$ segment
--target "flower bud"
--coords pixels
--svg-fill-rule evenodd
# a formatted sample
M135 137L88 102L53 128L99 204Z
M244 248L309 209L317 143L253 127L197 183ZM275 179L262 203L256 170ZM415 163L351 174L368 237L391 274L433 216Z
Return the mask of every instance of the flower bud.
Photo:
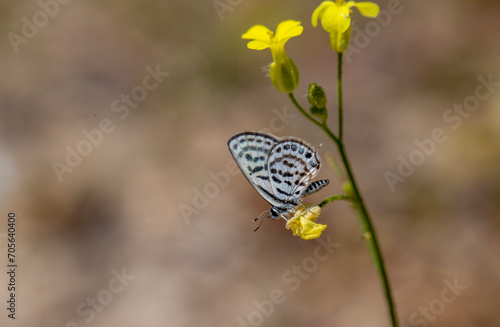
M284 54L278 61L271 63L270 68L270 77L272 82L276 88L280 91L288 93L292 93L294 89L298 86L299 79L299 75L297 67L291 59Z
M326 96L324 91L321 86L315 83L311 83L309 86L308 95L308 100L311 105L316 107L318 108L322 108L326 107Z
M320 118L324 123L327 119L328 115L326 107L326 101L327 101L325 93L321 86L315 83L309 84L308 97L308 102L312 105L310 109L311 114Z

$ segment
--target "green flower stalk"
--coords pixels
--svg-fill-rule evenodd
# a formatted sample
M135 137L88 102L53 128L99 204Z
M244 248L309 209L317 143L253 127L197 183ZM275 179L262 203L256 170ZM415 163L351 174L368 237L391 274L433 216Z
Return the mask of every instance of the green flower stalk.
M320 18L323 29L330 34L330 44L332 49L337 52L341 53L347 50L349 44L351 31L351 20L350 13L352 13L351 8L356 7L363 16L373 18L377 16L379 12L379 8L377 4L369 2L359 2L351 1L345 2L342 0L338 0L334 1L323 1L315 10L312 15L312 23L313 27L316 27Z
M279 91L286 92L294 105L305 117L319 128L336 144L345 173L345 180L342 185L345 194L332 196L326 199L317 206L312 206L305 208L298 208L294 216L288 222L286 227L292 230L293 234L304 239L313 239L319 237L326 226L315 222L324 206L331 202L338 200L346 200L351 203L358 216L364 239L383 288L392 326L398 327L396 311L382 253L376 232L356 181L345 147L343 139L342 61L343 53L348 48L351 28L350 8L356 7L364 17L376 17L380 11L378 5L368 2L361 2L337 0L333 1L323 1L312 14L312 25L315 27L320 19L324 29L330 34L330 45L337 53L338 133L333 133L328 124L328 113L326 107L327 99L323 89L315 83L309 85L308 100L311 106L309 113L298 103L293 94L293 90L298 86L298 72L292 60L286 56L284 45L290 38L301 34L303 29L298 21L288 20L279 24L275 34L263 25L255 25L242 35L242 39L253 39L247 44L248 48L259 50L270 48L274 61L271 65L270 79Z
M285 43L291 38L300 35L304 31L300 21L288 20L282 22L278 25L275 33L263 25L256 25L250 28L247 32L242 35L242 39L251 39L252 41L248 42L247 47L254 50L261 50L269 48L273 57L273 61L270 66L270 78L275 87L280 91L290 93L297 87L299 80L299 73L297 68L293 61L286 54L284 47Z

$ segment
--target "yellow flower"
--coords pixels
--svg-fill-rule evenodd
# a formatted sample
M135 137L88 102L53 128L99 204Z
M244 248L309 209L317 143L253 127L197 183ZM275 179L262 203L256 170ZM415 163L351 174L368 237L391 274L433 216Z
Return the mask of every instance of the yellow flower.
M314 11L312 15L312 24L315 28L320 18L322 26L330 35L330 43L333 50L337 52L343 52L347 50L349 43L351 28L350 8L356 7L363 16L373 18L377 16L379 12L379 8L377 4L369 2L361 2L349 1L345 4L343 0L336 0L334 1L323 1Z
M270 66L270 78L275 87L280 91L291 93L297 87L299 79L299 74L297 68L294 63L286 54L284 47L285 43L291 38L299 35L303 32L303 27L299 21L287 20L282 22L278 25L275 33L263 25L256 25L250 28L247 32L242 35L242 39L251 39L252 41L248 42L247 47L254 50L261 50L269 48L271 50L273 61Z
M327 225L317 224L315 222L318 217L321 213L321 208L318 206L310 206L306 208L299 208L296 212L294 216L286 223L286 228L292 230L294 236L300 236L302 239L309 240L318 238Z

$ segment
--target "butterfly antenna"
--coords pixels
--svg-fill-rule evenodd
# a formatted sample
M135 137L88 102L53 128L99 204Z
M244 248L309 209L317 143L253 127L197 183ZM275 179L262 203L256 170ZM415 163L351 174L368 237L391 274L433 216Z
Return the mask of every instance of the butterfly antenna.
M259 218L263 217L262 218L259 224L254 230L254 232L258 230L262 224L263 221L266 216L263 215L267 212L268 212L267 210L263 212L259 215L259 217L253 219L253 222L256 222Z
M263 216L259 224L254 230L255 233L258 229L259 229L262 224L263 220L264 220L265 216Z

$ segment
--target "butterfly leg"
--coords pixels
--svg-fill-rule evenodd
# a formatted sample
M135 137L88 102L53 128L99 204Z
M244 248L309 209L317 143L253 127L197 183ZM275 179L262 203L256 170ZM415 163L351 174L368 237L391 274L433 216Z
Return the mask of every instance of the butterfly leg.
M301 206L307 209L306 205L305 205L301 199L297 199L297 203ZM298 207L295 208L298 209Z
M310 212L310 209L303 203L301 199L298 199L297 201L300 205L300 206L304 208L306 210L301 214L304 215L309 212ZM300 207L296 207L296 211L298 208Z

